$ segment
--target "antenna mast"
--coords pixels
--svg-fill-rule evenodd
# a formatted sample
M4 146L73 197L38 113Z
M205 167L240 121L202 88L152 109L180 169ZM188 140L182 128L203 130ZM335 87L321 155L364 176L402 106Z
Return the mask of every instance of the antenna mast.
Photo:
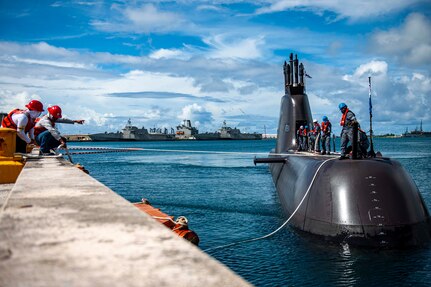
M370 149L369 154L371 157L375 157L375 155L376 155L374 151L373 141L373 137L372 120L372 108L371 91L371 78L370 76L368 77L369 81L369 105L370 123Z

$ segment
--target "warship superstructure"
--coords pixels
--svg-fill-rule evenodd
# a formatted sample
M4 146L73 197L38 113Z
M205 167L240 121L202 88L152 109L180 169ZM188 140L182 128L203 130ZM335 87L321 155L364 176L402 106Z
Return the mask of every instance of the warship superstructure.
M177 126L176 129L175 138L181 140L191 140L195 139L195 135L198 134L198 130L194 127L192 125L190 120L185 120L184 119L183 124Z
M195 137L198 140L261 140L262 138L262 134L256 133L241 133L241 131L237 128L232 128L228 126L227 127L226 121L224 121L222 126L219 130L215 132L196 134Z
M406 129L405 133L402 134L402 137L431 137L431 132L424 131L422 127L422 121L421 119L419 130L416 126L416 129L410 132Z
M109 132L93 134L88 135L92 141L164 141L175 140L175 134L172 128L170 132L168 129L153 128L148 131L145 127L139 128L131 124L131 119L129 119L126 125L122 130L122 132Z

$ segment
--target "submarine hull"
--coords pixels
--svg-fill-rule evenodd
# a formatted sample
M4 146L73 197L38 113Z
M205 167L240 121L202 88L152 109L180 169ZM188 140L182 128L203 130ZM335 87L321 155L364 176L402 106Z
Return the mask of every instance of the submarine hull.
M426 245L431 239L430 216L418 189L410 176L398 162L387 158L378 158L358 160L348 160L340 161L330 157L312 156L293 156L287 156L284 163L270 163L270 168L277 191L285 213L289 216L299 207L290 222L292 226L300 230L323 238L329 241L346 243L358 246L397 248Z
M357 155L357 140L353 139L352 148L352 159L339 160L334 156L322 156L306 152L294 152L308 149L300 144L301 138L299 132L300 127L313 126L311 109L305 89L304 75L305 71L302 63L298 65L297 55L291 53L289 64L284 62L285 94L281 97L280 114L277 135L277 143L269 158L257 160L254 162L268 163L279 198L285 212L290 218L289 224L297 229L312 235L322 237L326 240L360 246L397 248L426 245L431 241L431 221L429 213L417 187L411 177L398 161L380 157L360 159Z

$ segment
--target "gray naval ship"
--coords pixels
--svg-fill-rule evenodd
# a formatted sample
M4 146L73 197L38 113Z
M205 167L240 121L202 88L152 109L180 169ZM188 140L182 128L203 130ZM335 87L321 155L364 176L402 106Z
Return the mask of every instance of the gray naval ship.
M389 158L372 156L363 158L357 156L357 140L353 139L351 159L340 160L334 155L320 155L304 152L296 152L298 145L295 134L301 124L311 126L312 116L304 82L304 67L302 63L298 66L298 59L291 54L289 64L284 63L285 93L281 100L278 134L275 148L268 157L255 159L255 163L268 163L277 192L285 214L289 217L284 224L288 223L302 234L308 234L330 242L377 248L399 248L429 245L431 238L431 218L423 199L413 179L400 163Z
M422 121L421 119L419 130L416 126L416 129L410 132L409 132L407 127L405 133L402 134L402 137L409 137L407 138L414 137L431 137L431 132L427 131L424 131L422 127Z
M183 120L183 123L177 126L176 129L175 138L179 140L192 140L197 139L194 137L198 134L198 130L194 127L192 125L190 120Z
M214 132L196 134L194 137L198 140L261 140L262 138L262 134L256 133L243 133L238 129L227 126L226 121L224 121L222 126L218 131Z
M153 128L148 131L145 127L139 128L131 124L131 119L129 119L126 125L121 132L109 132L93 134L88 135L92 141L166 141L175 140L175 134L173 128L170 132L167 128L163 129L157 128Z

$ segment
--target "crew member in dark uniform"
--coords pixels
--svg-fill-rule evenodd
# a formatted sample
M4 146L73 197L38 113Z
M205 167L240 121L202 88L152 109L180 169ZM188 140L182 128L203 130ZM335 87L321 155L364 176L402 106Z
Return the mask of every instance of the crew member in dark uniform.
M303 145L304 139L304 126L301 125L297 131L296 135L297 137L298 148L297 151L302 151L304 147L304 143Z
M321 127L322 139L321 138L322 144L322 150L321 154L323 155L328 154L329 156L330 152L330 143L331 139L332 125L327 116L324 116L322 119Z
M359 155L364 158L366 158L368 153L368 149L370 145L368 138L365 132L359 126L358 130L358 134L359 150Z
M341 139L341 152L340 159L345 159L349 157L346 154L346 149L349 142L353 144L353 124L357 122L355 115L352 111L350 111L345 103L339 103L339 108L342 114L340 125L342 126Z
M308 133L309 129L308 125L305 125L303 131L303 149L304 151L308 151Z
M310 140L311 143L313 148L311 150L316 152L319 153L320 153L320 149L321 131L321 127L319 124L317 119L314 119L313 124L312 134L313 138L314 139Z

